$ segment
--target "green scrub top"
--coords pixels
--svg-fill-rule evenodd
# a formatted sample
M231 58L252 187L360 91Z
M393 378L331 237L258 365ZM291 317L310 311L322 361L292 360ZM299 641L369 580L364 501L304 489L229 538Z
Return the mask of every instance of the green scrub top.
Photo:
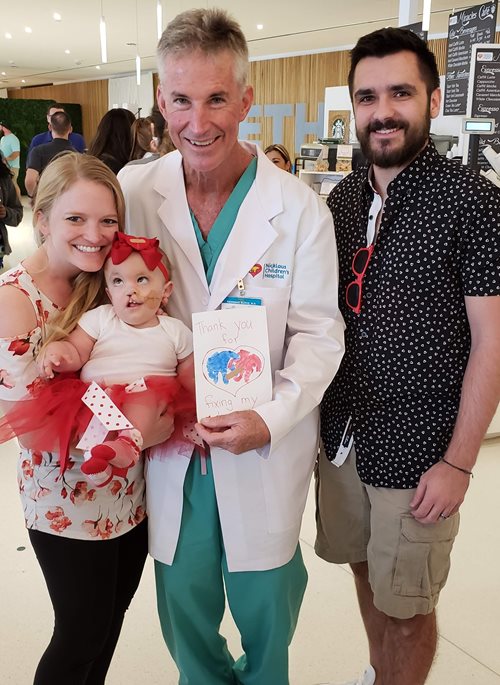
M216 264L234 224L241 205L256 177L257 159L254 157L244 172L217 217L205 241L193 212L190 210L191 217L204 267L208 284L210 284Z

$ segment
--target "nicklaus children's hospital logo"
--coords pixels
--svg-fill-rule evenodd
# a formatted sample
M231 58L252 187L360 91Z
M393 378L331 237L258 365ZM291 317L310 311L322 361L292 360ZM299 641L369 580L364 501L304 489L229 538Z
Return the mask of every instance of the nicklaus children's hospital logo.
M291 274L287 266L288 265L277 263L265 263L263 271L263 278L284 280Z

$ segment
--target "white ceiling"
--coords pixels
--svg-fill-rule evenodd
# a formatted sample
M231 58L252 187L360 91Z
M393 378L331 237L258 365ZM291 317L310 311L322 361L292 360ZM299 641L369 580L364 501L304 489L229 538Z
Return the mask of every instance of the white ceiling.
M157 37L156 18L156 0L17 0L3 0L0 12L0 88L19 87L101 78L135 71L136 43L142 59L142 70L154 69ZM251 58L258 58L352 46L359 36L386 25L398 26L399 0L219 0L214 5L228 10L240 23L249 42ZM430 36L446 34L448 15L453 11L452 0L433 0L430 31ZM179 12L193 7L193 0L163 0L163 27ZM108 64L102 64L100 55L99 25L101 6L106 20L108 49ZM63 16L58 23L52 18L55 10ZM475 2L453 7L456 11ZM419 14L422 10L423 0L418 0ZM25 33L25 26L31 27L32 33ZM263 24L263 30L257 30L257 24ZM13 36L10 40L4 36L7 32ZM210 6L202 2L198 6Z

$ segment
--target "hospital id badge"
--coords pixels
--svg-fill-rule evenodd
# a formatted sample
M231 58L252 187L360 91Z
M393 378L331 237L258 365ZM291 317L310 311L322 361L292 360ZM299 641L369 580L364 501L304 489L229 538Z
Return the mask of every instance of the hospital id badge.
M335 458L330 462L339 468L346 460L353 445L354 440L354 436L352 426L352 417L349 417L347 422L346 427L342 436L341 442L336 454Z
M235 296L225 298L221 305L221 309L229 309L238 307L251 306L262 306L262 298L251 298L245 297Z

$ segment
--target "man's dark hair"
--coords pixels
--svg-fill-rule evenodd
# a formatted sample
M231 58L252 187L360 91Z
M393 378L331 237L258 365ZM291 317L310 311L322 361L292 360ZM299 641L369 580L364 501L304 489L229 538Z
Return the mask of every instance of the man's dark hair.
M54 133L60 136L64 135L70 131L71 126L71 122L70 118L67 113L63 111L59 111L54 113L50 118L50 123L53 133Z
M64 111L64 106L60 103L55 102L55 103L50 104L47 109L46 114L48 115L51 109L58 109Z
M356 67L361 60L368 57L375 57L379 58L405 51L413 52L417 58L421 76L426 84L428 96L440 85L439 74L434 53L430 51L425 42L416 34L408 29L387 27L373 32L360 38L350 54L351 64L348 79L349 91L352 100L354 76Z

